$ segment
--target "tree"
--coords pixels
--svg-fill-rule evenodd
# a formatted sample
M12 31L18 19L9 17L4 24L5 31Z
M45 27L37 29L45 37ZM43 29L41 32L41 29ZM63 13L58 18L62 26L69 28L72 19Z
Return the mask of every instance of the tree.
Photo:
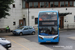
M0 0L0 19L3 18L5 18L7 14L9 16L11 14L8 13L10 8L9 5L13 3L15 1L11 0Z

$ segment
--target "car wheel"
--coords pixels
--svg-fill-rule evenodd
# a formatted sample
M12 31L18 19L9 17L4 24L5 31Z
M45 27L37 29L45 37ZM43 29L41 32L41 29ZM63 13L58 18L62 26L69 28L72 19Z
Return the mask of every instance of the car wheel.
M34 33L36 32L32 32L32 35L36 34Z
M22 33L18 34L21 36L24 34Z
M14 32L13 35L15 35Z

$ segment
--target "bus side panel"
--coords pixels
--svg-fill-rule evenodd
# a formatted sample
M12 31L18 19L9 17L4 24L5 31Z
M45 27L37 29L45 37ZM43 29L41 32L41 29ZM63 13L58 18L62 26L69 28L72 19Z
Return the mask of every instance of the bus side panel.
M58 31L58 38L60 36L59 33L59 15L57 11L57 19L58 23L57 21L58 27L57 25L58 29L57 28Z
M38 16L38 43L40 41L39 38L39 13Z

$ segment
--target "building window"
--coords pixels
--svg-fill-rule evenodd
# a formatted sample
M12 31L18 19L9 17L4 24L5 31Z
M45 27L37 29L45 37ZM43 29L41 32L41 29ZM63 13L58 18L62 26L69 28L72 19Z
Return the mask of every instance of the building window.
M15 4L13 4L13 8L15 8Z
M22 8L25 8L25 0L22 0Z
M47 2L45 2L45 7L49 7L49 3Z
M75 21L75 15L74 17L74 23Z
M13 22L13 25L16 25L16 22Z
M64 1L62 2L60 2L60 7L64 7Z
M74 2L74 7L75 5L75 0Z
M54 2L54 7L58 7L58 2Z
M34 8L38 8L38 2L34 2Z
M32 2L29 2L29 7L32 8L33 7Z
M38 18L35 18L35 24L38 24Z
M40 7L43 8L44 6L44 2L40 2Z
M68 1L65 2L65 7L68 7Z
M70 2L70 6L72 7L73 6L73 2L71 0Z
M50 2L50 7L53 7L53 2Z

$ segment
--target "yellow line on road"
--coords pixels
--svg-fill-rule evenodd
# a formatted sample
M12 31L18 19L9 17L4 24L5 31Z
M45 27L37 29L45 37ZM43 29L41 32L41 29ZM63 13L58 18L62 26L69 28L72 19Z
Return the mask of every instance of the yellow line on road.
M23 47L28 50L30 49L18 43L11 39L11 41L12 41L17 44Z
M10 38L11 41L19 45L28 50L30 49L22 45L11 39ZM6 36L4 37L8 37L10 36ZM23 49L22 48L22 50L23 50Z
M23 47L22 50L24 50Z

